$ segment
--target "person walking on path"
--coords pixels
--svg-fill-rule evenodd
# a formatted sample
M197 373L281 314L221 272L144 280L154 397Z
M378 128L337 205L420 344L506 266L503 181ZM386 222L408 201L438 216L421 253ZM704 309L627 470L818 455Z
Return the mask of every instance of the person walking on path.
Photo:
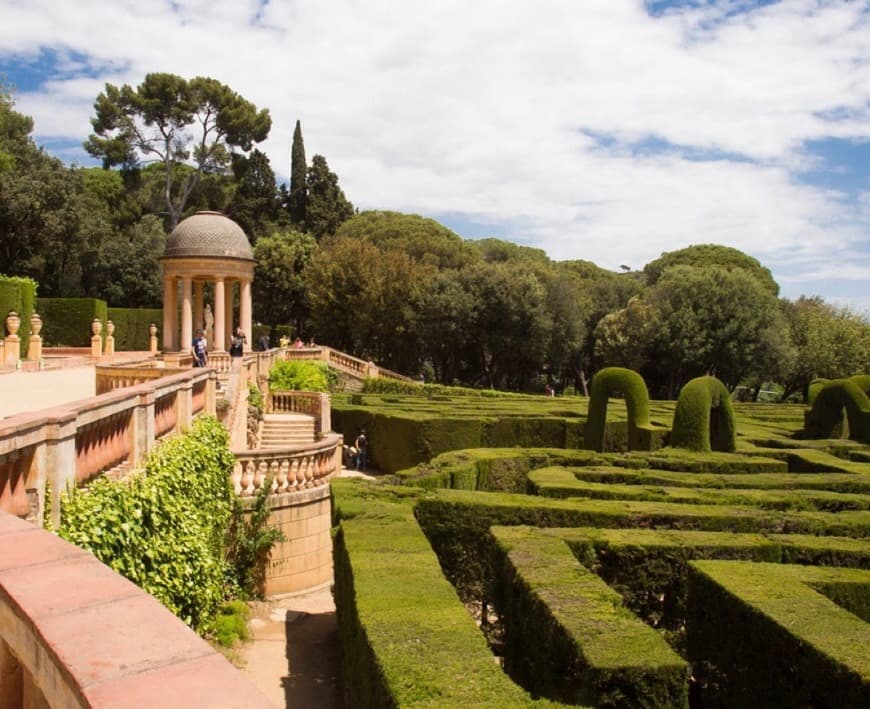
M356 455L355 468L358 471L364 471L367 466L367 439L365 429L361 429L359 434L356 439L354 444L357 451Z

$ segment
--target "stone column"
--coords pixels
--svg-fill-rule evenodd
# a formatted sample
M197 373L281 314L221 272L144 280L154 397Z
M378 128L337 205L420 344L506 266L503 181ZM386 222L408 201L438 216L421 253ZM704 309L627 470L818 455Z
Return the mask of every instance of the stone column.
M163 313L163 332L164 352L176 351L175 339L177 330L176 316L177 304L177 288L175 279L171 277L164 277L164 284Z
M131 419L131 465L135 467L141 465L148 453L154 445L155 437L155 395L152 390L138 395L138 400Z
M240 286L240 324L247 337L247 341L246 350L250 350L253 344L252 321L252 306L251 281L246 279L241 281Z
M20 327L20 316L14 311L10 311L5 320L6 331L8 333L4 342L4 352L3 359L5 364L9 366L16 367L20 358L20 337L17 335Z
M212 346L214 350L223 351L226 349L226 339L225 316L226 310L224 280L223 278L217 278L214 287L214 329Z
M230 339L233 334L235 329L234 324L234 315L233 311L234 297L234 285L233 281L229 280L226 285L225 294L225 322L226 326L224 348L228 350L230 343Z
M204 329L205 324L204 317L204 311L203 294L204 284L201 280L194 282L194 329Z
M182 281L181 326L181 341L178 349L181 352L188 352L192 345L193 337L192 285L191 280L189 276L183 276Z
M157 328L156 324L152 323L149 326L149 354L156 355L158 351L158 347Z

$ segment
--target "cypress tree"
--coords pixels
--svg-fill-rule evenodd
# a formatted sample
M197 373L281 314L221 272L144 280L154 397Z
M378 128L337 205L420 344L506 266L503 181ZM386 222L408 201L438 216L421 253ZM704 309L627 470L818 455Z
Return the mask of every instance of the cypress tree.
M306 178L307 168L300 121L297 120L294 132L291 153L291 171L289 209L291 221L294 225L303 225L306 219L308 196Z

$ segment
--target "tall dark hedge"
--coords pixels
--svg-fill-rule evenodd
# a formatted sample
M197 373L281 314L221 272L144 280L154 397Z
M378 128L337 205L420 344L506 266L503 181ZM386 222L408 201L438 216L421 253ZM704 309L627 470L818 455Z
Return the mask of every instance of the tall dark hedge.
M163 309L107 308L108 316L115 326L115 351L143 351L149 349L149 327L152 322L162 331Z
M33 313L36 297L37 284L34 280L24 277L12 277L0 275L0 317L4 322L2 334L5 338L5 318L9 311L15 311L21 319L21 326L18 334L21 339L20 348L21 357L26 358L28 352L30 328L30 320Z
M91 325L94 318L99 318L104 325L109 316L106 301L92 298L38 298L37 307L43 321L43 340L45 346L68 347L86 347L90 345Z

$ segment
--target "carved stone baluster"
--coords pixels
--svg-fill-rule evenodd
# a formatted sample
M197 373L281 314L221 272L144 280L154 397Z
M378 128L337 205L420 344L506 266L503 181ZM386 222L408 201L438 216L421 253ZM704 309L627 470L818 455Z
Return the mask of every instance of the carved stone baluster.
M257 466L256 472L254 478L254 492L259 491L263 485L268 471L268 465L266 461L260 461Z
M244 471L242 476L241 491L241 496L248 496L252 494L253 488L253 481L256 468L254 461L247 461L245 464Z
M281 459L276 478L278 492L283 492L287 489L288 485L289 462L288 459Z
M298 458L291 459L288 474L288 488L296 488L300 485L299 470L299 462Z
M236 495L240 495L242 488L242 463L237 461L231 474L231 479L234 491Z
M270 494L275 493L278 488L279 461L273 459L269 464L269 475L271 479L270 490Z

